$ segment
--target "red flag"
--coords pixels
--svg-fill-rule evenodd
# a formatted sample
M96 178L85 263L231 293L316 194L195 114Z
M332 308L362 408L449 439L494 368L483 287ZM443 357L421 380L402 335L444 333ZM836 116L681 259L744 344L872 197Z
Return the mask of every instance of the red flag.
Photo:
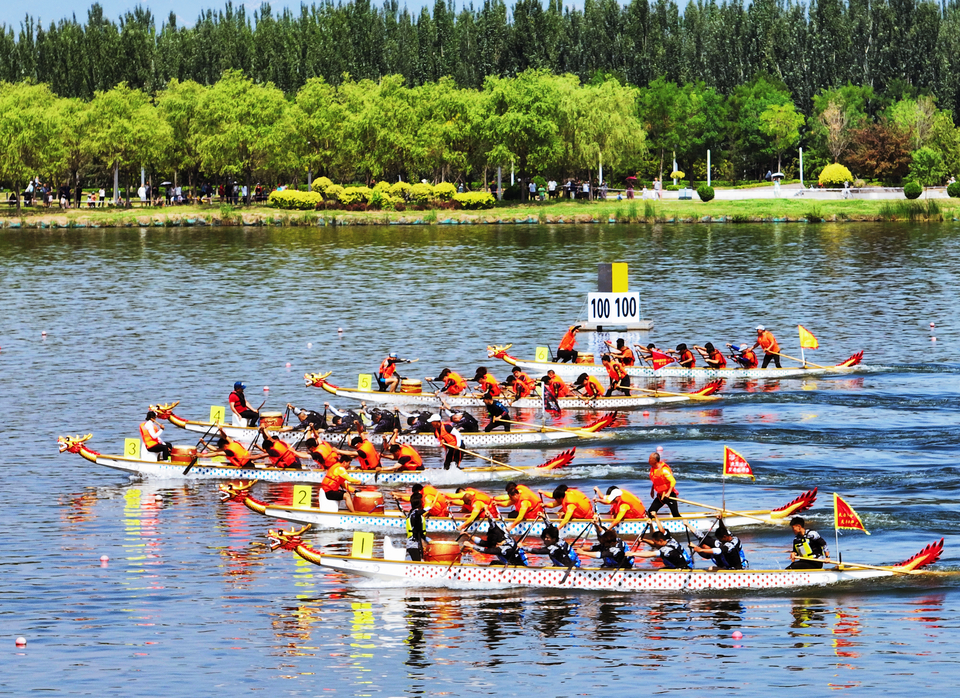
M748 477L755 481L755 477L749 464L740 454L727 446L724 446L723 477Z
M837 493L834 493L835 523L835 529L854 529L861 530L868 535L870 535L864 526L863 522L850 505L845 502Z
M813 334L801 325L797 325L798 329L801 348L815 350L819 346L818 341Z
M667 354L666 354L655 349L650 350L651 356L651 362L655 371L675 361L675 359Z

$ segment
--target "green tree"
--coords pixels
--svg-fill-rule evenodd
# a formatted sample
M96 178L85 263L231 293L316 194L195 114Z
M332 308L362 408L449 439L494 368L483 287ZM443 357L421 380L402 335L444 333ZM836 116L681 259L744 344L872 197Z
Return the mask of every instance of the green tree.
M92 139L92 135L97 117L90 104L78 98L59 99L56 106L59 111L59 117L62 127L60 136L62 147L60 166L61 172L65 173L72 185L79 193L82 179L93 163L96 153L96 149Z
M188 175L188 183L191 187L195 183L194 176L198 169L200 160L196 145L198 109L206 88L193 81L182 82L173 78L167 86L157 97L157 105L160 115L171 129L171 148L166 152L165 163L177 171L186 171Z
M31 177L46 170L63 157L62 135L63 125L60 111L57 107L57 98L46 85L0 83L0 177L9 182L17 193L17 211L21 210L21 199L19 195Z
M932 148L923 147L912 153L912 161L910 167L911 178L917 181L925 187L941 184L949 174L940 153Z
M760 130L771 139L778 159L778 171L781 171L781 160L783 152L797 143L800 137L799 128L804 122L804 117L796 112L794 104L773 104L767 107L760 115Z

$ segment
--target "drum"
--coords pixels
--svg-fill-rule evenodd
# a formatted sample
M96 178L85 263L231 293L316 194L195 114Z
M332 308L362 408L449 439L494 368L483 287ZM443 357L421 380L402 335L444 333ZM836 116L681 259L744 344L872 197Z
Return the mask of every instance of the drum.
M590 352L579 352L575 363L582 364L595 364L594 354Z
M354 507L357 512L372 513L384 513L384 498L382 493L377 491L357 491L353 496Z
M461 557L461 551L457 542L453 541L437 541L425 546L424 555L424 561L429 562L442 562L451 563Z
M418 379L402 379L400 387L400 392L410 394L418 394L422 393L422 381Z
M171 448L171 455L170 459L172 463L185 464L190 464L197 457L197 449L195 446L185 445L173 445Z
M260 414L259 425L266 428L271 428L275 429L283 426L283 412L263 412Z

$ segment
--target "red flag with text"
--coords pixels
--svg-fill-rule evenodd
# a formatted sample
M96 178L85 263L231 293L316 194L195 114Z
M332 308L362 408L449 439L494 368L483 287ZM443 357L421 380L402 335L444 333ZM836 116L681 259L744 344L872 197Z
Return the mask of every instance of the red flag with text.
M837 493L834 493L835 523L835 529L854 529L861 530L868 535L870 535L860 518L850 505L845 502Z
M755 477L749 464L740 454L727 446L724 446L723 477L748 477L755 481Z

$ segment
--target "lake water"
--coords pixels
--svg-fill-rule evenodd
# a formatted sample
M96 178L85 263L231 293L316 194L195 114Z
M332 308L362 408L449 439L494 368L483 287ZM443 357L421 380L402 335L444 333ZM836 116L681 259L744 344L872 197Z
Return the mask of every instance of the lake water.
M727 482L728 507L774 507L817 485L822 495L808 519L833 544L831 492L840 492L858 510L872 536L847 531L839 541L846 560L894 563L945 536L941 570L960 569L958 437L960 226L949 224L571 226L57 231L4 231L0 239L0 410L6 425L0 434L2 550L0 574L0 695L210 695L214 694L388 696L431 695L628 695L668 693L765 696L777 688L821 696L831 690L890 695L956 685L960 677L960 590L954 576L911 578L798 592L640 595L533 591L463 592L381 585L333 574L265 546L270 521L236 505L220 505L211 483L139 482L56 449L57 435L93 432L92 448L118 454L152 402L182 400L178 414L205 419L211 405L223 405L234 381L245 380L253 403L278 411L287 403L321 407L325 394L303 387L303 372L333 370L331 379L350 386L392 350L420 360L411 376L432 376L445 365L469 375L481 364L503 378L506 364L486 359L486 345L513 343L512 354L529 358L537 345L555 344L596 285L597 262L624 261L655 330L632 339L666 344L752 341L758 322L772 328L786 353L797 352L796 323L816 333L822 347L807 358L833 364L864 348L866 364L884 369L828 379L728 382L720 404L631 412L617 427L615 440L581 446L567 482L587 490L619 483L646 497L646 455L658 445L677 473L682 497L719 503L722 446L737 448L753 465L758 482ZM785 566L789 530L745 529L740 535L754 568ZM513 465L537 465L553 448L497 452ZM309 537L317 547L345 545L350 533L321 532ZM283 486L256 491L266 499L284 496ZM576 423L585 417L565 413L555 424ZM167 438L186 442L171 425Z

